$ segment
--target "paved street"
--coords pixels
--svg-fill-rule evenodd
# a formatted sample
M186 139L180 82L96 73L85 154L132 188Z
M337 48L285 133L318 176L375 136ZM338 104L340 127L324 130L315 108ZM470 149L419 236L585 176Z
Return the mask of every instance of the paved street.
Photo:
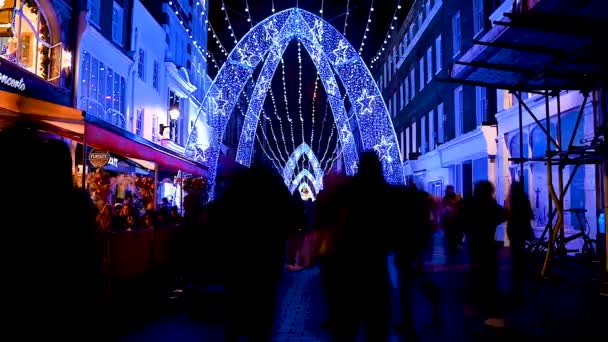
M595 288L581 278L588 275L579 265L567 264L561 268L561 274L569 274L558 280L547 280L529 283L526 303L518 303L506 297L509 322L509 328L500 332L482 328L481 324L471 319L464 295L466 291L466 265L457 265L453 267L442 266L434 267L428 278L441 288L441 326L431 326L430 307L420 286L415 289L420 294L415 298L416 328L421 341L467 341L541 337L556 337L583 340L600 335L601 321L606 322L606 300L597 295ZM325 318L324 305L319 284L319 270L315 268L306 271L286 273L278 295L274 337L275 341L329 341L327 334L319 327ZM208 318L188 314L184 309L172 309L134 329L130 329L117 340L126 342L145 341L222 341L223 328L220 323L210 323ZM508 270L505 264L502 272L505 278ZM503 292L508 292L508 286L503 286ZM392 341L400 340L397 336L393 336ZM398 321L398 308L395 312ZM508 282L503 278L503 285Z

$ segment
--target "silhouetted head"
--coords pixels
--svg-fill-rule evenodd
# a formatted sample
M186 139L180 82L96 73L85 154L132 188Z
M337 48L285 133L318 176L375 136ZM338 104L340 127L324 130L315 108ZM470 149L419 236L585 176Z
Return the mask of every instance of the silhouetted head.
M382 166L380 160L375 152L369 151L361 153L358 170L357 177L365 182L374 183L383 183L384 181Z
M453 185L447 185L446 188L445 193L446 197L449 197L455 195L455 189Z
M495 192L494 185L489 181L480 181L475 184L474 193L473 195L475 199L483 201L488 200L494 200L494 196Z
M511 202L518 202L522 200L523 199L527 198L527 196L524 185L522 182L516 181L511 184L510 191L510 198Z

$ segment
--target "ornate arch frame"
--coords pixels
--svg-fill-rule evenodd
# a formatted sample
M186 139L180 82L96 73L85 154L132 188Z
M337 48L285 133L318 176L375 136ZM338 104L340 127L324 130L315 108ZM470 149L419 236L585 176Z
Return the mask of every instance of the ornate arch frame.
M206 159L210 170L209 177L210 198L213 198L216 171L222 138L228 121L241 92L260 62L266 59L254 90L253 100L244 123L240 141L237 161L247 166L250 162L260 109L276 67L288 43L294 39L299 40L310 55L318 70L329 100L340 135L347 174L351 175L356 172L358 161L357 146L351 131L340 90L334 76L338 75L353 107L362 142L363 149L376 151L382 163L385 179L391 184L404 184L403 167L397 138L390 115L383 100L382 95L363 60L342 34L323 19L310 12L297 8L292 8L274 14L253 27L234 47L206 94L195 122L197 131L202 131L205 117L212 129L208 146L195 135L190 135L186 148L186 156L200 162Z

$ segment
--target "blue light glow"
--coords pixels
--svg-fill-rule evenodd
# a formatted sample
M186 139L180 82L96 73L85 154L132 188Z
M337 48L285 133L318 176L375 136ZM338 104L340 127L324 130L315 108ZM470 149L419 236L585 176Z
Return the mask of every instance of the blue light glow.
M226 125L243 88L264 56L268 54L260 74L246 117L237 154L237 161L245 166L250 164L255 131L261 108L277 65L289 42L294 39L300 41L314 62L327 93L337 127L341 128L342 155L349 175L355 174L358 161L358 151L351 131L341 95L334 74L338 75L353 106L364 149L378 152L383 164L385 179L392 184L404 184L403 168L396 137L389 114L380 92L364 62L342 34L321 18L312 13L300 9L292 8L272 15L254 27L238 42L209 88L195 122L195 127L202 131L205 117L212 129L209 146L206 150L202 146L206 143L196 135L190 135L186 148L186 156L200 162L206 159L209 170L209 180L210 198L213 198L217 162Z
M289 186L289 193L293 193L296 188L304 182L304 178L306 178L310 181L313 186L312 192L316 194L321 189L317 188L317 181L316 177L312 174L311 174L309 170L305 169L304 169L295 177Z
M285 185L289 187L292 182L294 173L297 163L304 154L307 158L312 168L314 175L311 180L316 191L322 190L323 186L323 176L324 174L317 157L307 143L303 143L297 147L287 161L285 166L283 170L283 177Z

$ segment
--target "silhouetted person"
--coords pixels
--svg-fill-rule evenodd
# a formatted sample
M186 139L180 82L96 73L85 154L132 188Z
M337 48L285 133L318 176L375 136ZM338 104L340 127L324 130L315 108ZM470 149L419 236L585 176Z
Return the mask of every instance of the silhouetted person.
M444 231L447 242L447 250L450 262L453 263L456 257L459 245L462 241L463 237L461 224L462 206L462 201L459 195L455 191L454 186L448 185L446 188L445 195L441 202L441 225Z
M528 195L526 194L523 183L519 182L512 182L507 204L508 210L507 232L510 243L510 252L512 264L512 272L513 290L519 295L522 289L522 282L527 264L525 246L525 242L533 238L533 232L531 222L534 216Z
M96 210L88 195L72 186L72 167L70 151L64 142L48 134L42 136L34 124L22 122L0 132L0 156L4 166L0 170L0 179L4 179L3 188L5 194L0 201L0 217L17 217L13 224L6 221L2 225L3 245L0 251L2 279L2 291L5 295L2 305L4 313L2 334L23 340L38 340L40 335L49 340L91 340L100 337L98 325L103 324L101 309L102 294L100 246L96 242Z
M471 254L472 280L472 289L474 296L482 311L481 314L486 317L495 317L500 314L498 305L499 295L497 286L498 270L498 247L495 237L497 225L506 220L504 209L496 202L493 183L487 181L480 181L475 185L473 197L466 202L464 207L468 241Z
M283 261L287 231L287 227L290 223L291 202L289 193L281 179L274 176L269 170L255 166L236 177L232 185L224 194L221 206L223 220L225 257L227 262L225 291L227 299L227 324L226 331L228 341L235 341L238 336L248 336L250 341L268 342L271 336L277 284L281 277L284 268Z
M387 207L388 187L384 180L381 162L374 152L365 152L361 154L358 172L345 198L347 205L346 209L345 224L339 226L336 239L336 251L337 259L336 276L339 289L339 309L335 333L337 341L353 341L362 323L368 341L383 341L387 339L390 323L390 286L387 261L388 257L388 229L390 212Z

